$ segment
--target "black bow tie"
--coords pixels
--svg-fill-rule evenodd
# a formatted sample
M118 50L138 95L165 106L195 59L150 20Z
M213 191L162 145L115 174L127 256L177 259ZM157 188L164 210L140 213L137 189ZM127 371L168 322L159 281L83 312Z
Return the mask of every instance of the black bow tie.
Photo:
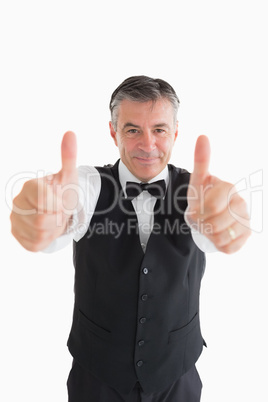
M131 200L138 196L142 191L147 191L153 196L157 198L163 198L165 194L166 189L166 185L165 180L161 180L154 182L149 184L149 183L126 182L126 190L127 198Z

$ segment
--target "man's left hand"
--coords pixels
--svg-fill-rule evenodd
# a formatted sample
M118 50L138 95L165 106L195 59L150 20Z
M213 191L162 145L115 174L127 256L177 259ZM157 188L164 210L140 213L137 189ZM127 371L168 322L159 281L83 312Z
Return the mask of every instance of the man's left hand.
M233 184L223 181L209 173L210 147L209 141L207 137L203 135L197 139L195 150L194 165L194 169L191 175L187 196L188 203L187 216L190 222L194 223L198 230L212 241L218 250L228 254L236 252L244 245L251 233L249 219L246 202L236 191Z

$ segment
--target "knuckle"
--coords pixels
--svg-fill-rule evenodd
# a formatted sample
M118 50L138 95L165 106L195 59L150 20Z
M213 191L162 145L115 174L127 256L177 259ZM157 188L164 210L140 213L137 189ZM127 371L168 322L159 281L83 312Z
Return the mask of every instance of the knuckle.
M13 209L15 204L16 205L17 205L19 201L19 195L18 195L14 197L13 202Z
M37 180L39 179L32 179L27 181L23 184L22 191L28 191L26 192L33 190L37 185Z

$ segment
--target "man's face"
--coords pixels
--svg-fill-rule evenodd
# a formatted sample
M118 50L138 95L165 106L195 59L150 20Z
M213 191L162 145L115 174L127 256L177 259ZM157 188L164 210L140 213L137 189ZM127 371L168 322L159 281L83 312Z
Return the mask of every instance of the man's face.
M174 125L174 113L172 105L167 99L162 98L154 102L135 102L127 100L123 100L120 105L118 111L117 131L115 131L110 121L110 131L116 145L118 146L121 160L125 164L132 174L136 176L140 181L146 182L158 175L166 166L170 158L173 146L178 134L178 127Z

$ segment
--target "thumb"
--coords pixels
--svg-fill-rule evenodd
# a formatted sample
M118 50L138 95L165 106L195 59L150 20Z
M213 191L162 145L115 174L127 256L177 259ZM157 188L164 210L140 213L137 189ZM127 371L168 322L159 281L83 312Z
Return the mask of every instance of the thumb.
M210 147L209 138L204 135L200 135L202 136L199 136L196 142L194 158L194 168L193 172L191 176L191 184L201 184L209 175L209 170L208 172L209 167L210 157Z
M70 175L76 168L77 146L76 138L75 134L71 131L69 131L64 134L62 141L61 148L61 152L62 166L61 173L64 174Z

